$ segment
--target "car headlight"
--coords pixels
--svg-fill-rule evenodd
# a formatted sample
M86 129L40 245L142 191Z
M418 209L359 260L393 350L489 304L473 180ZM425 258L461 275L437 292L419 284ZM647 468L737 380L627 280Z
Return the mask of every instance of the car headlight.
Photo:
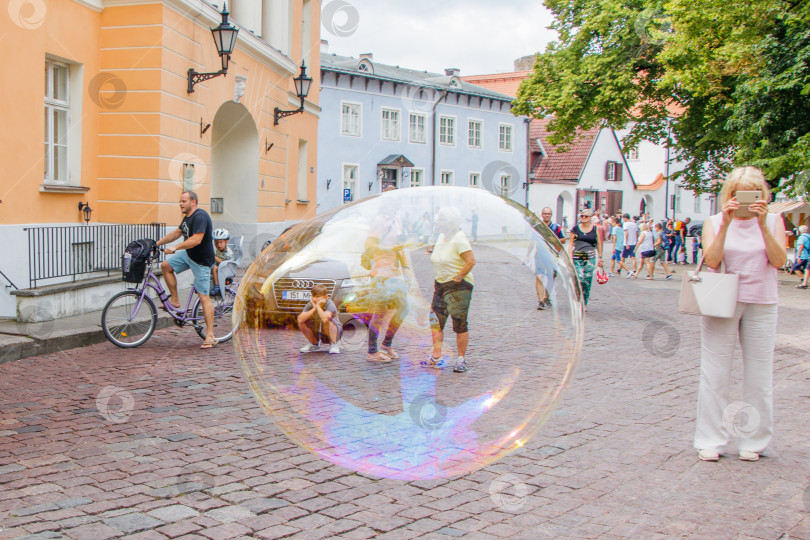
M358 287L368 285L371 281L371 279L368 275L363 277L344 279L341 284L340 288L345 288Z

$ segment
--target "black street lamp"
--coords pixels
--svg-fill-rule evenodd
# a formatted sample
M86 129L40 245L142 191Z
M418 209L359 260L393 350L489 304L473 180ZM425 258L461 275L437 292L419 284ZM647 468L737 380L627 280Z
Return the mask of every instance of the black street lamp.
M192 67L188 71L188 84L187 93L194 93L194 84L222 75L226 75L230 58L234 48L238 33L238 29L231 25L228 19L227 5L225 3L221 14L222 20L219 26L215 28L211 28L212 35L219 55L221 59L222 69L216 72L202 73L198 73Z
M305 63L302 61L300 76L293 78L297 95L300 99L301 104L298 109L290 110L282 110L278 107L275 107L274 112L274 125L278 125L280 119L295 114L304 112L304 101L307 96L311 86L313 79L307 76Z
M92 210L89 205L89 200L88 203L83 203L79 201L78 206L79 211L83 213L83 216L86 223L90 222Z

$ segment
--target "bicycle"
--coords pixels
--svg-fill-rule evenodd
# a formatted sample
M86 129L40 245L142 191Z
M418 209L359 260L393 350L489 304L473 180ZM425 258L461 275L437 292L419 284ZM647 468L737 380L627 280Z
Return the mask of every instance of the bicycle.
M162 303L163 308L171 317L174 324L179 327L190 324L202 339L206 339L206 330L202 305L193 284L184 308L175 308L169 301L169 296L152 269L158 258L158 250L153 250L146 262L146 273L142 288L132 287L113 296L107 303L102 312L101 322L105 337L114 344L123 348L132 348L142 345L151 337L157 326L158 318L157 308L148 293L149 288L154 291ZM233 335L236 328L233 324L232 315L238 285L228 280L217 297L210 297L214 308L214 336L217 343L228 341Z

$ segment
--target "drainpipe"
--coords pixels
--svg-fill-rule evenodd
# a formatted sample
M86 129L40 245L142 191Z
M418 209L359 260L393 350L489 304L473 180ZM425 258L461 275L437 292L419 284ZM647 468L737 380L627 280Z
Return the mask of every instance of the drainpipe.
M530 134L530 126L531 118L524 118L524 122L526 127L526 164L525 203L525 207L529 210L529 196L530 178L529 176L531 168Z
M433 140L431 150L431 185L436 185L435 181L436 147L438 139L437 134L437 119L436 110L440 101L446 98L448 91L443 89L440 96L434 103L432 109L432 132Z
M669 185L670 163L670 146L669 142L670 138L670 124L668 120L667 135L666 159L665 166L665 219L669 220L668 219L668 215L670 203L669 198Z

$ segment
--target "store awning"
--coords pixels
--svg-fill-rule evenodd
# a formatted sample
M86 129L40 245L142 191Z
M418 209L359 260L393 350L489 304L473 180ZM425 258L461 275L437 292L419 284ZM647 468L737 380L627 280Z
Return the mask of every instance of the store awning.
M769 211L773 213L805 213L810 212L810 203L802 201L782 201L769 204L768 207Z
M412 167L415 165L403 155L399 154L393 154L388 156L378 163L378 166L391 166L408 167Z

